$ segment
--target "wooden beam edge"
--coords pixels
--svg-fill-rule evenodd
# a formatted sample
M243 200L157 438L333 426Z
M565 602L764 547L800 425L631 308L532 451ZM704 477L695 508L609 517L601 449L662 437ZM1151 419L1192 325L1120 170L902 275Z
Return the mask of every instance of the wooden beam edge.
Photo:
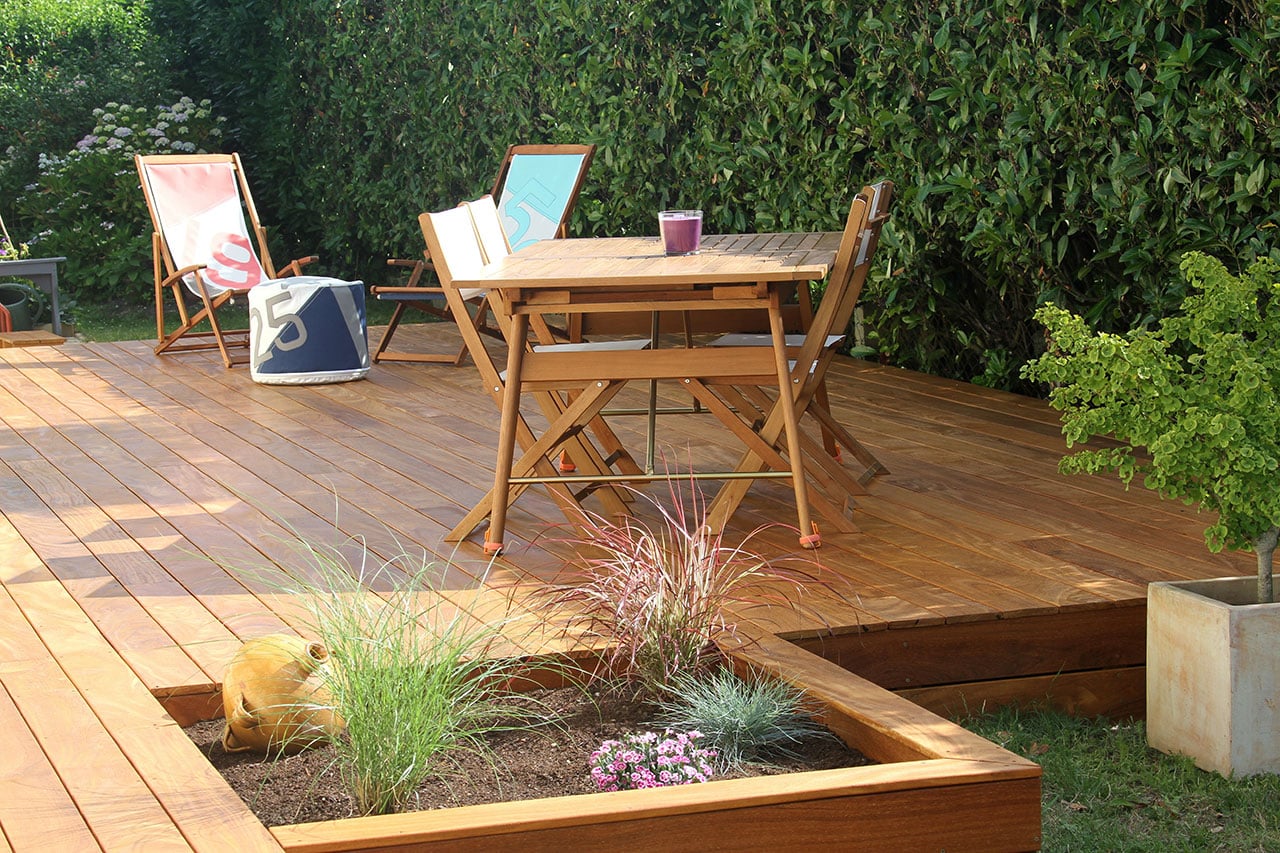
M674 815L697 814L826 799L877 795L891 792L1025 781L1039 781L1038 765L1027 768L955 759L935 759L723 781L694 785L570 796L427 811L275 827L270 830L279 844L290 853L328 853L356 848L367 849L398 845L422 845L449 840L511 834L600 823L618 823Z

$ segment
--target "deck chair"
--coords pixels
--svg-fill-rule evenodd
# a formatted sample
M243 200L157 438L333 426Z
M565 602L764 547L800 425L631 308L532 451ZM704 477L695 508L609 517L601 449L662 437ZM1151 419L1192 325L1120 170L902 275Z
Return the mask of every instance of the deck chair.
M842 448L849 450L855 460L863 466L857 477L859 484L864 485L876 476L887 473L886 467L830 415L826 385L823 381L816 387L814 404L805 412L821 423L824 447L829 455L840 461ZM854 300L860 292L870 268L871 258L878 243L881 230L887 219L892 199L893 185L889 180L864 188L864 193L869 193L870 202L867 229L861 248L862 255L855 262ZM771 345L769 335L764 333L729 333L721 336L712 342L712 346ZM846 340L845 329L834 329L824 344L824 349L834 350ZM798 348L803 343L804 333L787 334L788 346ZM805 304L801 313L806 328L813 322L812 308Z
M450 284L455 277L466 275L490 262L477 232L492 234L492 225L484 220L492 216L495 209L491 199L483 199L438 213L423 213L420 222L449 308L457 312L465 311L463 292ZM573 492L569 482L553 482L563 476L549 456L534 463L538 475L548 479L548 490L553 500L571 520L580 523L587 519L580 501L593 491L600 495L607 513L619 516L627 512L626 499L620 489L609 487ZM499 408L503 404L504 377L490 355L480 331L469 323L458 323L465 345L480 375L483 387ZM617 459L607 459L584 435L574 435L565 447L586 471L599 474L608 471ZM534 394L545 418L552 421L560 416L566 405L565 399L554 392ZM516 420L516 439L527 450L536 441L533 433L522 416ZM473 511L455 530L465 526L468 533L484 519ZM486 544L486 549L495 552L501 549ZM491 251L502 251L491 245Z
M265 227L261 225L238 154L135 155L135 162L154 229L152 237L157 336L156 353L218 349L227 367L248 361L249 329L224 329L216 314L224 305L263 281L301 274L302 266L318 259L314 256L297 259L277 271L268 250ZM180 313L177 329L167 332L164 314L164 290L169 289ZM199 310L190 311L184 291L200 299ZM244 348L246 353L232 357L231 348ZM207 320L210 329L197 332L197 327Z
M594 152L594 145L512 145L507 149L490 193L500 214L500 224L510 251L540 240L563 237ZM409 268L409 278L404 286L374 286L371 291L375 298L395 303L392 315L372 357L374 362L389 361L461 364L467 353L465 345L453 354L389 352L388 347L407 310L412 308L444 320L459 318L449 306L441 287L424 285L423 278L432 268L431 256L425 251L422 260L389 259L388 265ZM485 333L496 334L485 322L486 315L482 293L474 292L463 298L470 324Z
M882 226L887 219L893 184L887 181L864 189L855 197L827 288L805 334L787 335L794 404L801 418L807 416L818 421L823 431L832 433L861 460L875 460L831 414L824 396L826 371L836 355L850 323L869 270ZM783 421L776 391L772 395L764 385L725 383L715 385L716 393L742 416L773 453L746 452L735 473L748 473L772 468L788 449L782 440ZM854 476L817 441L806 436L801 442L805 456L811 502L841 530L849 496L866 491L863 487L875 469L869 466L862 476ZM746 492L741 480L728 482L708 511L712 524L722 524ZM760 343L741 336L715 342L722 346L749 347Z

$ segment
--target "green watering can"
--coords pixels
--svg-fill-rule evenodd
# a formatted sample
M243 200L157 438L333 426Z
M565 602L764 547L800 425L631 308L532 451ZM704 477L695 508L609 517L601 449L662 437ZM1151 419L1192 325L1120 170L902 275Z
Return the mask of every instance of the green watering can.
M10 314L13 331L23 331L30 330L39 322L42 311L42 305L36 300L31 297L31 288L28 284L11 283L0 283L0 303Z

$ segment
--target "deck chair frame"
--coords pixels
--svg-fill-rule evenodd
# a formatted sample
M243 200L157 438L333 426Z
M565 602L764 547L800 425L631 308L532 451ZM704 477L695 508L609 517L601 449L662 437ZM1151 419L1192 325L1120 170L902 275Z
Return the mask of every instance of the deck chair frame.
M254 280L245 287L215 283L209 271L209 259L202 248L175 254L166 233L167 201L155 185L156 169L208 166L229 169L233 177L243 224L247 224L247 234L257 245L256 261L268 280L301 274L302 266L317 260L316 255L296 259L277 271L269 251L266 227L261 224L239 155L232 154L159 155L135 155L135 163L152 222L153 273L157 335L156 353L217 349L227 367L248 361L248 354L233 354L232 349L249 348L248 328L225 329L218 317L218 310L259 282ZM170 332L165 326L165 289L171 293L179 315L178 327ZM200 306L193 312L184 293L191 293L200 300ZM192 260L191 253L200 260L180 266L178 258ZM198 325L207 321L209 330L198 330ZM251 257L253 246L241 246Z

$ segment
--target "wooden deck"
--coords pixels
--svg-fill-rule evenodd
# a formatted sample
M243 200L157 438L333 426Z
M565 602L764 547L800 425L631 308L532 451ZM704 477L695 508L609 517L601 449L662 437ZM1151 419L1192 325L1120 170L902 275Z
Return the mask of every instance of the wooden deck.
M7 738L0 756L0 851L48 849L51 838L67 849L277 849L276 840L244 811L199 793L216 775L183 738L156 734L215 711L220 671L242 639L289 628L297 616L247 571L298 560L288 543L298 536L336 545L360 535L376 560L419 548L434 556L440 594L483 619L488 605L484 584L537 583L556 576L572 556L562 515L543 493L529 492L511 507L505 558L489 568L478 542L443 544L440 538L489 487L497 416L470 366L380 365L361 383L270 388L203 355L154 356L147 343L68 345L0 350L0 721ZM816 592L803 612L753 613L757 623L933 710L953 711L991 701L1046 698L1085 713L1140 713L1145 585L1151 580L1250 574L1250 555L1207 553L1196 511L1106 479L1060 477L1055 466L1064 449L1055 414L1042 402L847 359L832 368L832 409L888 466L853 511L860 533L825 536L816 558L842 593ZM733 460L711 420L687 416L666 429L665 455L677 468ZM777 482L754 485L729 536L792 518L789 488ZM779 554L793 549L794 534L771 527L759 535L756 548ZM419 335L444 350L450 329L419 325L397 335L402 347ZM628 444L640 445L640 422L619 428Z

